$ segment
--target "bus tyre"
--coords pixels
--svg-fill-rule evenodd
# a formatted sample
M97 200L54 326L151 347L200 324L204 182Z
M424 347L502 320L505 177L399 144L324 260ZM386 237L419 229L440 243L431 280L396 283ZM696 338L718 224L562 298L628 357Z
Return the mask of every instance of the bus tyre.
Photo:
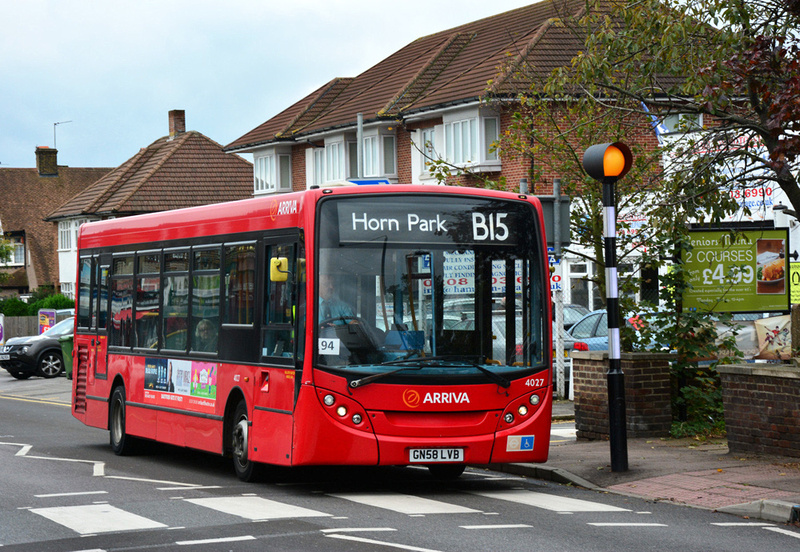
M248 455L249 447L249 424L246 401L242 400L237 405L235 409L231 429L230 443L233 460L234 469L238 478L242 481L249 482L255 480L257 476L257 464L249 459Z
M121 456L130 454L133 451L134 439L126 434L126 411L125 390L123 386L119 386L114 389L111 397L109 411L109 428L110 444L114 453Z
M466 466L463 464L434 464L427 467L434 478L442 480L453 480L459 478L464 471Z

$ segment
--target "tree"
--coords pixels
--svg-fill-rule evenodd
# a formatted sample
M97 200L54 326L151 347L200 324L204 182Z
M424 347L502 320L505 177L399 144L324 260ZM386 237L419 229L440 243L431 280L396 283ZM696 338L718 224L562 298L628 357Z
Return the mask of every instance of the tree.
M800 207L800 190L797 179L800 145L800 67L797 59L800 4L797 0L610 0L586 2L586 8L575 13L574 2L563 2L560 18L554 19L548 37L570 35L583 46L571 60L546 73L528 61L535 58L524 52L512 57L489 88L490 95L509 98L516 104L513 127L503 138L502 148L536 160L530 173L536 181L549 172L564 175L577 208L573 218L574 237L593 252L599 269L594 279L602 289L604 283L599 185L586 177L579 162L582 152L593 143L621 140L633 146L635 167L618 185L622 239L618 242L620 265L633 250L638 250L640 267L662 267L661 300L670 305L675 318L652 339L679 352L678 375L695 381L693 398L706 398L716 393L713 372L698 373L690 360L711 355L717 347L715 330L705 315L681 312L680 303L687 279L679 260L689 246L687 223L691 221L719 222L742 208L734 199L752 190L754 197L765 197L776 185L796 210ZM646 227L626 237L627 210L648 220ZM651 127L657 132L669 121L678 132L653 143ZM706 401L711 406L698 409L701 417L720 410L718 401Z
M637 110L660 122L679 115L691 121L703 116L703 131L692 134L691 139L670 143L675 167L665 167L684 180L701 169L716 174L716 183L729 189L759 187L774 181L795 209L800 209L800 190L797 179L800 145L800 62L798 58L800 43L800 3L796 0L647 0L639 1L615 0L599 2L582 17L571 19L570 26L587 37L585 50L573 60L572 70L560 70L550 85L577 85L582 93L616 113Z

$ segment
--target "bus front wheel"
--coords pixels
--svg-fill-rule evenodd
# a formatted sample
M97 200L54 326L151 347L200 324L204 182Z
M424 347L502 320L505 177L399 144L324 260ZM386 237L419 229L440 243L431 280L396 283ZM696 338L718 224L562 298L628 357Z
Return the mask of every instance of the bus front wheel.
M256 479L257 473L257 464L248 458L249 445L249 429L250 425L248 419L246 402L243 400L238 403L234 412L233 422L231 425L231 432L230 441L234 467L237 477L242 481L248 482Z
M113 451L116 455L127 455L132 452L134 445L134 439L126 434L126 409L125 390L123 386L119 386L114 389L111 398L109 408L109 428L110 444Z

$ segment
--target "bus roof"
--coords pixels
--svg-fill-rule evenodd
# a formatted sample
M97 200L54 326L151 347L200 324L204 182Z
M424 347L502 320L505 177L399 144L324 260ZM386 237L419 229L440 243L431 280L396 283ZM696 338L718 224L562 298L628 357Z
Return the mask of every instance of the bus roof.
M81 226L79 234L79 249L165 241L176 239L251 232L260 230L310 226L314 210L306 207L315 205L321 197L331 195L399 194L423 194L480 196L489 198L527 200L539 205L536 197L478 188L450 186L390 185L360 185L350 186L321 187L304 191L253 198L230 202L200 206L86 223Z

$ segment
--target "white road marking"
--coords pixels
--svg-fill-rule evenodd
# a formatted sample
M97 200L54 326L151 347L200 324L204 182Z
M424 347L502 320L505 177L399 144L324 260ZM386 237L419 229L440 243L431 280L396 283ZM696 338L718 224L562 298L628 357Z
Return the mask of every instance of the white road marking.
M718 523L710 523L714 526L727 527L743 527L748 526L763 527L767 527L775 525L771 523L755 522L720 522Z
M231 537L208 539L201 540L181 541L176 541L176 545L182 546L187 545L213 544L217 543L238 542L256 540L255 536L247 535L245 536Z
M560 437L567 438L576 438L576 429L572 428L573 429L551 429L550 434Z
M325 534L331 533L348 532L393 532L398 530L394 528L330 528L328 529L322 529L321 532Z
M335 534L324 535L329 538L334 538L375 545L416 552L441 552L436 550L394 543L380 541L347 535Z
M480 513L480 511L435 500L405 494L384 492L386 493L352 493L330 494L330 496L362 504L390 510L401 513L411 515L466 513Z
M32 448L32 445L19 443L0 442L0 445L17 446L22 448L14 455L32 459L80 463L87 463L93 465L93 476L103 476L105 463L98 461L84 460L68 458L49 457L37 456L32 456L28 454Z
M465 529L472 529L476 530L487 529L502 529L525 528L529 528L533 526L525 524L505 524L503 525L474 525L460 526L460 528Z
M190 503L247 519L252 520L264 520L309 517L330 517L330 514L304 508L253 496L233 496L229 497L221 497L185 499Z
M668 525L659 523L621 523L599 522L593 523L588 523L588 525L599 527L668 527Z
M785 535L800 539L800 533L793 531L788 530L777 527L764 527L765 530L776 532Z
M80 496L89 495L106 494L109 492L105 491L84 491L82 492L72 492L58 493L46 494L34 495L35 498L49 498L57 497Z
M525 490L512 490L508 491L472 491L471 494L523 504L557 512L629 512L629 510L605 504L557 496Z
M82 535L132 530L166 528L166 525L120 509L108 504L97 504L93 505L44 508L35 508L31 511L61 525L69 528Z

